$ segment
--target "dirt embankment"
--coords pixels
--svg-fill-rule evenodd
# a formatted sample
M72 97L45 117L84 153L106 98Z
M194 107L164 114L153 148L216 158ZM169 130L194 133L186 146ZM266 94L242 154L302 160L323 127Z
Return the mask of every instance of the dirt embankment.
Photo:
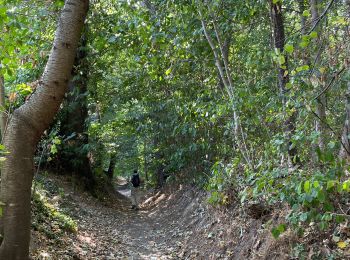
M295 237L289 233L284 234L277 241L273 238L270 232L271 227L280 221L282 212L278 210L274 212L270 211L265 214L255 214L237 206L232 206L228 208L217 208L210 206L207 202L208 193L193 188L180 186L178 189L172 189L165 192L159 192L143 202L143 207L148 209L149 214L156 216L160 224L169 235L168 239L174 242L174 246L176 250L176 256L181 259L290 259L289 256Z

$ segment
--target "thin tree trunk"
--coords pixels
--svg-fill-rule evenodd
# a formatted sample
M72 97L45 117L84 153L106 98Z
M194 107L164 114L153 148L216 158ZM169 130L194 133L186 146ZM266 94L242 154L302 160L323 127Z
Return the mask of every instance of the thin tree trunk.
M305 4L305 0L298 0L299 11L300 15L301 31L301 35L303 36L307 34L307 30L308 28L307 23L307 19L303 14L304 11L308 9L306 8ZM301 55L303 61L310 66L310 60L308 55L306 52L302 52Z
M326 139L326 128L327 130L326 121L327 121L326 114L326 96L324 92L323 94L318 97L316 101L317 101L317 104L316 113L318 117L320 117L315 120L315 130L319 133L318 144L320 151L324 151L325 147ZM312 28L316 28L318 22L319 16L318 0L310 0L311 13L312 23ZM314 70L318 69L319 60L320 58L318 54L315 58L314 63ZM318 42L320 42L321 36L321 30L316 30L318 33ZM317 78L316 81L321 83L323 82L317 74L314 76ZM323 89L322 83L320 89ZM320 44L314 44L317 46Z
M274 44L280 55L284 57L284 64L279 64L278 73L278 85L282 101L283 109L285 110L289 109L286 107L287 101L287 89L286 87L289 82L288 65L288 56L284 54L285 37L283 16L282 11L282 6L281 2L273 3L273 0L270 1L271 11L271 18L273 26ZM292 142L291 140L296 128L296 112L292 112L291 116L287 116L286 120L284 123L284 131L287 141L288 146L287 148L289 160L294 163L298 161L297 155L297 151L296 147L292 147Z
M7 117L5 109L5 92L4 79L3 75L0 75L0 118L1 139L1 144L3 141L6 133ZM3 224L0 220L0 244L2 240L3 227ZM2 207L1 202L0 200L0 207ZM1 62L0 64L0 69L1 67ZM1 172L0 171L0 175L1 177Z
M236 141L242 155L245 161L246 161L250 168L255 168L252 164L252 160L245 140L246 138L240 120L240 114L237 108L236 103L236 99L234 90L234 86L229 64L228 55L229 50L228 41L223 42L222 40L215 22L213 22L214 29L217 42L219 48L219 52L213 40L208 31L206 22L203 17L200 6L198 10L201 19L202 29L203 27L204 34L213 52L215 60L215 64L219 72L220 77L228 95L230 100L233 113L234 131L234 137Z
M339 154L340 157L345 159L349 159L350 157L350 138L349 140L350 134L350 83L348 83L348 90L346 94L346 105L345 110L346 112L341 141L342 144L341 147Z
M0 75L0 121L1 135L1 139L2 141L4 137L6 132L7 117L5 103L5 92L4 79L3 75ZM1 69L1 65L0 63L0 67Z
M341 141L341 146L339 154L340 157L345 159L350 160L350 81L348 84L348 89L346 95L346 103L345 112L346 112ZM348 17L350 17L350 0L346 0L345 2L347 9L348 13Z
M144 151L143 157L144 155L144 171L146 182L150 181L149 180L148 173L148 169L147 154L147 142L145 137L144 142L144 149L143 153Z
M115 152L111 153L111 154L109 167L107 173L108 178L111 179L113 178L115 166L116 166L117 154L118 153Z
M305 0L298 0L299 11L300 15L301 29L301 33L302 35L306 35L307 29L307 24L306 26L307 21L305 15L304 17L303 13L306 9L305 4Z
M89 0L67 0L63 8L56 33L53 45L49 58L38 87L29 100L19 108L14 111L9 123L4 141L5 146L9 153L3 165L0 197L2 203L4 203L1 219L1 224L3 224L3 240L0 249L0 259L14 259L23 260L29 258L30 227L30 211L31 189L34 168L33 157L36 146L45 129L49 126L58 110L61 103L64 97L70 77L76 51L89 4Z

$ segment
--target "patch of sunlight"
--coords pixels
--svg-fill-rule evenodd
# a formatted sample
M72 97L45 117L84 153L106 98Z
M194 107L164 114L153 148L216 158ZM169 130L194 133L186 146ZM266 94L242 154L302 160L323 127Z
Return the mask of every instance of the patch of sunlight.
M52 258L49 253L48 253L44 251L40 252L40 259L44 260L47 259L52 259Z

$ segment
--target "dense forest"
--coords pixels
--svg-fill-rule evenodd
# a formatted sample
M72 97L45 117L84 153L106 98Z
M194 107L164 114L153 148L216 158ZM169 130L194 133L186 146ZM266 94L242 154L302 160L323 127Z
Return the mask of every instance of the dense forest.
M0 152L1 174L0 199L0 259L314 259L350 259L350 181L349 177L350 139L350 0L90 0L0 0L0 115L1 137ZM138 173L137 185L130 177Z

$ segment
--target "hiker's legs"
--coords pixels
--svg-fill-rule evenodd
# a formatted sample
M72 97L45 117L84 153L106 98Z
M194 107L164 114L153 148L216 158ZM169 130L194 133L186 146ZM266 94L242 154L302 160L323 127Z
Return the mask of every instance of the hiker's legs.
M131 198L132 206L137 208L138 207L139 199L139 189L134 187L132 187L131 190Z
M131 202L133 207L135 204L134 193L134 189L136 188L132 187L131 188Z

